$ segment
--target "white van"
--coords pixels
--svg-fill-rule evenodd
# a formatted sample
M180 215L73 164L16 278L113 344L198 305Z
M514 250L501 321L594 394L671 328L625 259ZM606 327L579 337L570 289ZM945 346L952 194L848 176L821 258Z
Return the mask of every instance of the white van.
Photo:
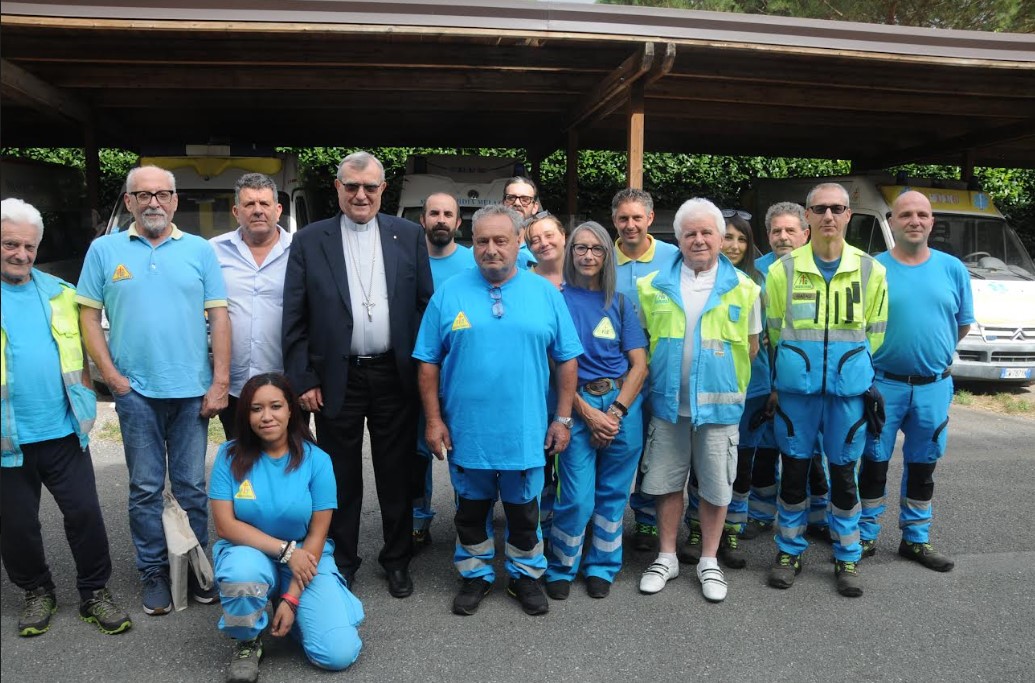
M768 252L768 241L765 235L764 217L767 207L781 201L792 201L804 205L808 191L820 182L838 182L849 192L852 216L847 227L846 241L871 254L887 251L894 243L888 220L891 204L898 195L908 190L920 191L930 199L934 213L934 226L929 239L929 246L960 258L970 272L976 321L968 335L959 343L952 367L952 377L962 380L1029 384L1035 379L1035 265L1018 237L986 193L969 187L963 182L871 175L854 175L838 177L795 179L757 179L744 197L744 207L754 215L756 243Z
M297 158L293 155L280 155L267 157L231 156L229 147L187 146L185 156L145 156L140 158L139 165L153 165L171 171L175 176L178 201L174 222L179 229L208 239L237 228L237 222L231 212L234 202L234 185L243 174L254 172L262 173L273 179L278 189L278 200L284 209L279 224L291 233L311 222L310 205L299 179ZM133 219L120 195L111 213L106 234L128 229Z
M463 223L456 239L459 243L471 244L471 218L477 210L487 205L501 202L508 179L517 175L525 175L524 166L515 159L466 155L419 155L408 157L400 195L397 215L418 223L423 209L424 200L433 193L445 193L457 198Z

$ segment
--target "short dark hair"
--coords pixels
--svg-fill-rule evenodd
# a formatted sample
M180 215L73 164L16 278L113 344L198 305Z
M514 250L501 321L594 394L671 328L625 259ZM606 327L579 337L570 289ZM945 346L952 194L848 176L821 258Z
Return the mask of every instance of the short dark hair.
M515 176L508 179L504 187L504 193L508 187L514 184L524 184L530 186L533 191L534 198L538 200L539 194L536 183L528 177L522 176Z
M611 205L612 220L616 215L619 207L623 204L629 202L635 202L639 203L643 206L647 213L651 213L654 209L654 205L652 197L649 193L641 189L633 188L625 188L616 193L613 198Z
M250 421L251 404L258 389L264 386L274 386L283 393L290 412L287 433L290 458L286 471L290 472L299 466L303 457L305 441L316 443L309 428L308 415L303 412L298 397L285 375L278 373L264 373L255 376L247 381L241 391L234 420L237 438L229 443L227 447L233 476L239 481L245 478L261 455L262 451L262 442L252 429Z
M240 191L245 188L256 190L271 189L275 203L278 201L278 192L276 184L272 179L265 175L260 173L246 173L239 178L234 187L234 198L235 204L240 204Z

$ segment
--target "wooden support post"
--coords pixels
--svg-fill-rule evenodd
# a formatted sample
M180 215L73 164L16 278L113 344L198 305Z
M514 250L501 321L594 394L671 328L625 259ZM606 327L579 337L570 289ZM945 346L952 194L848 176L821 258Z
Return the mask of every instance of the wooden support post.
M568 131L568 139L566 157L566 178L567 200L566 210L569 216L569 230L574 228L578 206L578 158L579 152L577 130L573 128Z
M972 179L974 175L975 159L975 155L973 147L963 150L960 177L961 180L969 183Z
M642 189L643 185L644 122L644 92L642 83L634 83L630 89L628 107L627 173L627 185L631 188Z

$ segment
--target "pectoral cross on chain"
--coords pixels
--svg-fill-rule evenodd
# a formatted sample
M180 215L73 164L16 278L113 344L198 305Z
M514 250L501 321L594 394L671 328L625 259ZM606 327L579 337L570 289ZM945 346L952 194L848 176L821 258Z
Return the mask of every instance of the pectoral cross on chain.
M373 318L372 309L376 304L374 301L367 300L362 303L365 308L368 316L368 320L372 322Z

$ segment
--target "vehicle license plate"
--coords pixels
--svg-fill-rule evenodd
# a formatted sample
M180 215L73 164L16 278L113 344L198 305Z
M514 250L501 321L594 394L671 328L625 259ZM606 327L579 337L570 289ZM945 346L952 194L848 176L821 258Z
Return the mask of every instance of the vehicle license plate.
M1031 379L1031 368L1002 368L1000 378L1003 379Z

